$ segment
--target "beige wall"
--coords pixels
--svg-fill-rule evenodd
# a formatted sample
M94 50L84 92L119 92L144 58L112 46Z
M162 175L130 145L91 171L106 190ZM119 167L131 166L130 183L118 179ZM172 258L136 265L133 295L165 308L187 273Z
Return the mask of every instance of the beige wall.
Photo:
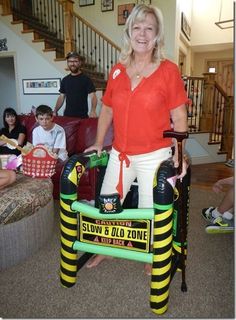
M183 12L191 28L192 24L192 0L187 1L185 0L178 0L178 18L177 29L178 49L178 55L180 51L185 57L184 61L184 65L182 69L182 73L185 75L189 75L190 74L191 66L191 39L187 39L181 29L181 16L182 12Z
M101 12L101 0L95 0L95 5L93 5L82 7L79 6L79 0L74 0L74 11L76 12L84 18L89 22L102 33L109 38L119 46L121 46L121 36L124 26L122 25L118 25L117 20L117 6L120 5L130 3L134 3L137 1L118 0L114 0L114 11Z
M231 19L233 16L233 0L152 0L152 4L158 6L161 10L164 17L165 39L165 51L168 58L178 63L179 48L186 56L186 75L196 75L196 73L202 73L204 69L204 56L213 50L212 55L221 57L225 49L232 48L230 54L232 57L233 45L233 29L220 30L214 23L219 20L220 6L222 2L221 20ZM95 0L95 5L83 7L79 7L79 0L74 0L74 10L119 46L121 46L121 42L123 27L117 24L117 9L118 5L130 3L136 3L136 1L118 0L114 0L114 11L101 12L101 0ZM191 39L189 42L181 31L181 12L184 12L191 27ZM195 51L199 51L205 53L195 53ZM215 47L217 43L218 49Z
M163 15L164 22L165 42L165 51L167 58L171 59L177 63L178 61L178 37L177 20L178 16L177 11L177 2L173 0L168 0L166 1L162 0L153 0L151 4L155 5L162 11Z
M136 3L136 0L132 1L122 0L114 0L114 11L101 12L101 0L95 0L95 5L83 7L79 7L79 0L74 0L74 10L82 16L96 28L119 46L121 46L123 27L125 26L117 24L117 9L118 5L126 4L131 3ZM164 18L165 38L165 51L168 58L177 61L177 57L176 55L178 51L177 49L176 32L176 0L152 0L152 4L158 6L161 10L163 14ZM188 1L190 0L183 0Z
M193 61L194 59L194 63L192 66L192 76L202 76L203 73L208 71L206 68L206 61L209 60L228 60L232 59L233 61L233 50L223 50L225 51L209 52L199 53L195 53L194 56Z

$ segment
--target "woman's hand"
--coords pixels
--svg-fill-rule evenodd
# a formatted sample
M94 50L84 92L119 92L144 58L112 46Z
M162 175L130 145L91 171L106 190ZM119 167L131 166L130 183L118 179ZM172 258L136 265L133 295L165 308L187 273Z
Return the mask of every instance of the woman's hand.
M183 155L182 164L182 169L180 175L177 176L177 179L182 179L187 173L188 164L187 159L185 155ZM178 156L177 155L173 155L173 160L175 169L176 168L180 167L179 166Z
M97 118L97 116L96 111L91 110L91 112L89 114L89 118Z
M99 156L101 155L103 146L98 144L95 144L93 145L88 148L84 150L84 153L92 151L96 151L98 156Z

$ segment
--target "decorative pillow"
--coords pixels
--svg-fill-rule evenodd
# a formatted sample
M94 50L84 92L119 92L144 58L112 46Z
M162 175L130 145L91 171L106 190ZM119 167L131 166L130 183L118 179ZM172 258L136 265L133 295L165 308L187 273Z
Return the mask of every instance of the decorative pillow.
M21 114L23 115L19 115L19 117L21 124L25 126L27 131L27 141L31 143L32 143L32 132L35 127L38 126L37 121L36 123L35 116L32 114Z

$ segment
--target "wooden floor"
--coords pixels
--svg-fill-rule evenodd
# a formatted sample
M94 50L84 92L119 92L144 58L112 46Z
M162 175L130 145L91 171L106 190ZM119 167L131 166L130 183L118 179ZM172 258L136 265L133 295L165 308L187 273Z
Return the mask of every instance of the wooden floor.
M224 178L229 177L234 175L234 168L227 167L224 163L210 163L208 164L192 165L191 168L191 186L194 186L203 189L211 189L213 184L218 180Z

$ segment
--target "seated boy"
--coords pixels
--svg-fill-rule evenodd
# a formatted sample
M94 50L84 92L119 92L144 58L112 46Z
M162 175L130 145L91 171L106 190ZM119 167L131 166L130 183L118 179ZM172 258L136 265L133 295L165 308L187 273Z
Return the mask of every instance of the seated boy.
M68 156L66 149L66 138L65 131L62 127L57 124L53 122L53 111L49 106L45 105L41 105L36 108L35 118L39 125L39 126L34 129L32 133L32 144L35 146L41 144L47 147L53 152L57 154L59 159L63 161L67 160Z
M13 183L16 179L16 175L15 171L12 170L0 169L0 189L2 189L7 186Z

